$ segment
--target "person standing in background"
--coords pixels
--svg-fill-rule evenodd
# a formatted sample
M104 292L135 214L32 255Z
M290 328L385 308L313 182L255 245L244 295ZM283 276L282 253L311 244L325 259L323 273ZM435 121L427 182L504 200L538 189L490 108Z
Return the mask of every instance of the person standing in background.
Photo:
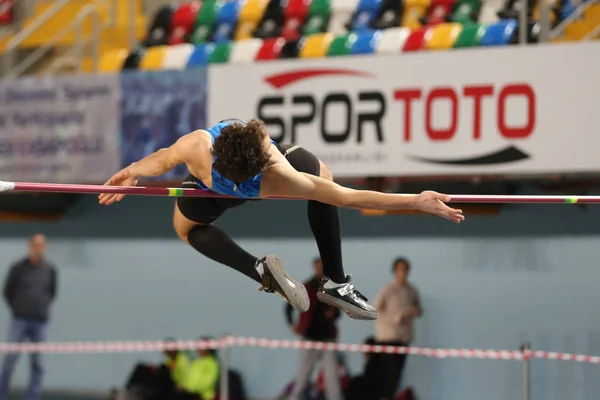
M336 322L340 315L339 310L317 300L317 291L323 275L323 264L320 258L313 259L314 275L310 280L304 283L310 299L310 306L308 311L300 314L298 322L293 323L293 309L291 305L286 305L286 314L287 320L293 331L305 340L328 342L336 340L338 335ZM301 354L301 364L290 395L289 400L299 400L305 391L314 369L317 363L322 360L325 385L325 392L328 400L343 400L342 393L338 372L338 365L335 352L312 349L302 349Z
M396 279L382 288L373 305L379 311L379 316L376 322L376 344L398 346L408 346L413 339L414 332L413 325L413 319L422 316L422 310L419 295L416 289L408 283L407 278L410 268L410 263L405 258L398 258L393 262L392 270ZM401 378L406 358L406 354L382 354L381 361L381 366L385 383L383 400L393 400L396 391Z
M58 279L56 269L44 259L47 246L46 236L38 233L29 238L29 255L11 267L4 285L4 297L12 313L12 317L8 342L22 342L27 339L35 343L43 342L45 338L49 316L50 306L57 294ZM40 353L31 353L31 373L26 400L32 400L41 399L43 370ZM19 353L12 353L5 357L0 376L0 400L4 400L6 396L14 368L19 357Z

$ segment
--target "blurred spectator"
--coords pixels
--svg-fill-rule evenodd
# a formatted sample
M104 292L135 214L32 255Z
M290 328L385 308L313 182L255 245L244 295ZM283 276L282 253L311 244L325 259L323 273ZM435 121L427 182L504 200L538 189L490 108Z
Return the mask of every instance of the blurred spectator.
M379 313L376 323L376 340L378 344L398 346L408 346L413 339L413 319L420 316L422 312L419 296L417 290L407 282L407 277L411 267L407 259L399 258L393 262L392 270L395 276L395 281L388 284L381 290L374 303ZM381 358L384 381L384 394L382 398L386 400L392 400L401 379L402 373L406 358L405 354L383 354Z
M127 393L129 398L144 400L161 400L166 398L175 391L175 388L182 385L189 369L190 361L188 357L184 352L177 350L163 352L165 359L162 365L157 366L141 363L135 367L126 385ZM167 338L164 343L173 343L175 339Z
M43 342L46 337L50 306L57 293L57 270L44 259L47 245L46 237L42 234L35 234L29 240L29 255L11 267L4 285L4 297L12 313L12 318L8 342L22 342L26 340L36 343ZM27 400L36 400L41 398L43 370L40 353L31 353L31 372L27 395ZM18 352L5 357L0 378L0 400L4 400L10 383L11 376L19 356Z
M336 322L340 315L340 311L317 300L317 291L323 275L323 268L321 259L317 258L313 260L314 276L304 284L308 292L310 300L310 307L307 312L300 314L298 323L293 323L293 309L289 304L285 307L287 320L293 331L301 336L304 340L319 341L336 341L338 333ZM341 400L342 396L338 374L335 352L329 351L309 349L302 349L301 354L301 364L292 389L290 400L299 400L305 392L314 369L318 362L322 360L325 379L325 389L328 400Z
M204 350L200 349L197 352L198 357L191 362L186 374L181 383L176 389L176 391L172 397L173 400L214 400L216 396L218 384L220 367L216 355L216 351L211 349ZM213 339L205 337L198 340L211 340Z
M365 365L362 375L355 376L351 379L345 392L345 400L381 400L384 395L385 378L383 374L382 361L382 355L378 353L364 353ZM370 345L375 345L376 341L374 337L370 337L366 339L365 344Z

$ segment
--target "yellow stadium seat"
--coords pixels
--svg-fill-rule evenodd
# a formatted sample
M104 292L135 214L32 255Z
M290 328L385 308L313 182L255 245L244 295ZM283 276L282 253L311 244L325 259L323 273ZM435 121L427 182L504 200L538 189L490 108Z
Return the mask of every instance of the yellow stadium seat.
M140 63L140 70L159 70L163 69L163 64L167 50L167 46L155 46L147 49Z
M317 33L319 34L314 34L305 38L300 51L299 58L324 58L327 54L330 45L333 39L333 35L330 33Z
M459 23L442 23L431 28L425 38L425 47L429 50L445 50L453 47L458 37L462 31L463 26Z
M234 37L235 41L251 39L254 31L257 27L261 20L268 4L269 0L247 0L241 10L239 15L237 28Z
M121 71L124 62L128 55L128 51L125 49L118 49L114 50L106 51L102 54L99 64L99 72L104 73L117 73Z
M423 26L422 25L420 19L425 16L430 5L430 0L407 0L405 3L405 9L403 15L402 26L412 29L417 29Z

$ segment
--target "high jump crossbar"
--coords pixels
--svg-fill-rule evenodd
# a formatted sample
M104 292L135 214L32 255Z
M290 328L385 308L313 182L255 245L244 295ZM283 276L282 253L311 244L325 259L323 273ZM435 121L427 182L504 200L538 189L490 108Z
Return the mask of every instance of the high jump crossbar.
M191 197L236 198L233 196L222 195L208 190L198 189L132 186L115 186L71 184L16 182L0 181L0 192L28 192L51 193L96 194L118 194L152 196ZM600 196L574 195L489 195L451 194L449 203L520 203L549 204L589 204L600 203ZM293 200L298 200L297 198L283 197L274 197L268 199ZM408 196L414 196L417 194L404 194Z

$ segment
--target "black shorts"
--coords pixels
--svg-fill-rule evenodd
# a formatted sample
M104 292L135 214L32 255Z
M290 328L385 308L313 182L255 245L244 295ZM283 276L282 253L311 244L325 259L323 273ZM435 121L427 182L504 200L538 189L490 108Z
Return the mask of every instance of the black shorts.
M227 209L239 206L248 201L259 201L254 199L222 198L182 197L178 197L177 202L178 208L185 217L192 221L203 224L210 224L219 218ZM313 154L302 147L290 145L278 146L288 161L297 171L307 173L316 176L320 176L320 163L318 158ZM185 188L199 189L199 186L194 175L188 175L180 187Z

